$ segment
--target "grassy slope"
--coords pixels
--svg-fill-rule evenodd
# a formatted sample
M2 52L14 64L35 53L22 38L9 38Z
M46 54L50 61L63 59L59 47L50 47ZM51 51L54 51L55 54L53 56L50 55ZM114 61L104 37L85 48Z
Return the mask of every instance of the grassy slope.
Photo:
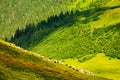
M82 58L78 59L66 59L64 60L66 64L67 63L71 65L74 65L80 68L84 68L91 71L95 73L95 75L103 76L109 78L116 80L119 80L120 78L119 73L120 75L120 60L116 59L111 59L110 57L106 57L105 54L101 53L98 54L93 58L84 62L80 62L78 61Z
M107 80L107 79L100 77L94 77L81 74L78 72L74 71L71 69L70 69L64 65L62 64L56 64L52 61L47 61L47 58L41 58L37 55L34 53L29 52L23 49L17 47L13 44L5 42L1 40L0 41L0 79L4 80L8 79L10 80L17 79L28 80L32 79L37 80L65 80L63 79L72 80L81 80L79 79L84 80Z
M31 23L36 25L39 21L43 20L47 20L48 17L52 15L59 15L62 11L64 12L69 11L73 9L74 10L78 9L81 10L88 9L90 4L93 2L97 1L95 0L86 0L88 1L82 0L43 0L45 1L41 0L37 0L35 1L31 0L27 1L29 0L21 0L17 1L11 0L5 1L7 0L0 0L0 39L5 39L7 37L9 39L10 39L12 35L13 36L16 30L16 29L21 28L19 29L23 28L27 27L25 26ZM114 2L116 4L111 3L108 4L108 6L112 4L113 5L119 4L120 3L116 1L118 0L114 1ZM114 0L105 0L107 1L101 0L105 2L104 3L109 1L113 1Z
M101 13L101 11L96 11L98 12L90 15L91 16L86 17L79 15L81 16L77 16L77 21L71 26L64 26L55 31L50 34L45 38L38 44L32 48L32 51L34 51L41 54L42 55L49 57L57 58L59 59L63 58L68 58L81 57L87 54L95 53L99 53L101 52L112 57L116 57L120 58L119 51L120 53L120 48L119 44L120 38L119 34L120 34L119 30L120 14L119 12L120 8L117 8L113 9L109 9ZM97 18L99 19L95 21L91 21L95 18ZM89 21L85 23L84 22L84 21ZM97 16L95 15L98 14ZM84 19L86 20L83 20Z
M70 60L66 60L66 64L67 63L78 66L79 67L81 66L96 73L96 75L104 76L107 77L112 78L116 80L119 80L120 78L119 76L120 72L119 73L120 67L119 69L120 65L119 64L120 60L116 59L108 60L108 58L104 56L102 55L104 54L100 54L94 58L89 61L88 61L81 63L78 62L79 58L83 57L81 56L85 56L88 54L101 53L105 53L105 55L111 55L109 56L114 57L113 55L117 56L118 58L120 57L119 53L120 53L120 30L119 26L120 20L120 8L118 7L119 8L110 9L103 11L97 11L97 12L92 14L88 17L84 16L79 16L77 19L76 23L71 26L64 26L55 31L50 34L38 44L32 48L32 51L48 57L59 59L66 59L71 58ZM112 1L107 4L104 6L119 5L118 2L116 2ZM95 18L99 18L95 21L93 21L91 20ZM83 22L88 20L88 22L84 24ZM95 64L96 61L98 61L99 62ZM94 57L93 55L92 57ZM75 59L75 63L74 61ZM109 65L106 65L107 64Z
M119 53L120 51L119 43L120 39L119 32L119 23L117 26L116 24L120 22L120 17L119 8L114 8L116 9L110 9L103 11L98 11L98 13L93 11L93 13L87 17L88 16L83 15L78 17L76 22L74 25L70 26L64 26L61 28L48 35L46 38L32 49L33 51L45 56L60 59L68 58L72 58L74 59L76 57L78 59L83 56L90 53L96 53L105 52L106 55L115 54L115 56L116 56L120 57ZM88 9L89 9L89 6L88 6L91 2L91 0L90 0L86 2L82 5L79 5L83 2L80 0L76 0L76 2L74 2L67 7L67 8L72 9L72 8L75 9L77 8L81 10ZM118 0L110 0L110 2L109 2L105 5L106 7L119 5L120 1ZM96 18L98 19L96 21L92 21ZM84 21L89 21L86 23L84 23ZM112 74L108 76L111 76L115 73L112 73ZM102 75L106 75L107 73L102 74ZM101 70L101 73L103 72L105 72ZM22 19L22 21L26 21L24 20ZM109 73L109 71L105 71L107 72ZM112 27L110 26L111 24L112 26ZM100 75L101 75L101 74L97 73ZM93 0L96 1L98 0ZM92 65L95 63L91 64ZM111 69L110 67L109 70ZM113 78L115 77L110 77ZM102 0L104 1L106 0ZM117 56L116 54L117 52ZM116 72L115 74L117 74ZM87 28L84 28L85 27Z

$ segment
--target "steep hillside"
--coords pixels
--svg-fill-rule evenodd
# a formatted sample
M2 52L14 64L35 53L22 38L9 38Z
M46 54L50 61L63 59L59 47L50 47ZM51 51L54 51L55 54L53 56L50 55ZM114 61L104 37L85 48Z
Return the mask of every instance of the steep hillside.
M13 36L14 36L15 31L19 28L19 29L23 29L27 27L25 26L31 23L35 25L36 27L36 24L42 20L48 20L46 19L52 15L58 15L62 12L70 11L73 10L77 10L77 9L81 11L82 10L98 7L105 6L111 6L111 3L113 7L114 6L118 4L120 4L119 0L34 0L36 1L31 0L27 1L29 0L6 0L8 1L4 0L0 0L0 39L9 39Z
M79 12L80 11L73 12L72 10L70 13L68 12L64 14L62 13L58 16L51 16L46 23L46 21L39 22L36 28L34 28L34 25L29 25L27 26L29 27L24 30L18 30L16 33L14 38L12 38L12 42L13 42L16 44L25 48L29 48L31 50L41 54L42 55L52 58L60 59L75 58L75 57L78 58L84 56L88 54L99 53L104 53L108 56L120 58L120 54L119 56L120 50L120 31L119 33L120 27L119 28L120 20L120 10L119 6L114 6L116 7L105 7L94 9L87 10Z
M7 37L9 39L10 39L12 35L13 36L17 28L21 29L25 28L27 24L34 23L36 26L36 22L37 23L42 20L47 20L48 17L52 15L56 14L56 15L63 11L64 12L68 10L69 10L69 5L73 2L75 1L58 0L34 0L36 1L30 0L0 0L0 39L5 39Z
M108 79L100 77L90 76L85 75L80 73L79 71L73 70L69 68L63 64L57 63L53 63L55 62L51 60L44 57L28 51L14 45L15 44L8 43L4 41L0 40L0 80L11 80L15 79L30 80L32 79L37 80L108 80Z
M57 2L60 7L59 6L57 10L54 5L53 10L54 9L51 13L51 7L48 11L48 8L42 9L40 10L45 10L45 12L37 13L42 17L39 17L36 21L36 12L34 8L32 8L34 13L33 20L32 18L27 16L25 19L21 19L21 21L25 22L28 18L30 20L27 24L23 24L25 25L23 29L17 29L18 27L14 29L15 34L11 38L11 42L15 43L15 44L32 51L47 57L47 58L58 59L62 61L64 60L67 63L72 64L72 60L76 60L76 63L73 64L77 66L77 67L81 67L79 65L83 66L83 67L93 71L94 72L98 75L108 77L119 80L118 74L120 73L119 71L120 64L119 66L120 52L120 0L72 0L68 1L65 0ZM96 54L100 56L99 53L103 53L106 55L96 59ZM53 6L53 5L51 4L55 2L51 0L50 1L51 5L50 5L46 7ZM97 65L94 65L96 60L96 64L97 64L97 61L102 61ZM6 31L4 34L4 32L0 35L5 36L6 36ZM110 63L111 63L106 68L105 64ZM106 61L103 65L101 62L103 62L104 63L104 59ZM0 29L2 33L4 29ZM101 67L96 67L99 65L103 66ZM19 26L23 25L21 22ZM89 62L89 60L91 64L87 65ZM119 72L114 72L114 70L116 70ZM49 2L45 0L45 3ZM8 32L9 32L8 28L6 28ZM46 12L49 12L50 9L50 14ZM115 61L115 63L113 62L113 65L112 62L113 61ZM31 8L29 8L30 10L31 12ZM43 15L41 14L45 14L45 16ZM109 61L110 58L111 61ZM103 57L108 57L106 58Z
M98 54L93 57L94 58L89 59L91 55L88 55L78 59L67 59L61 60L70 65L78 66L76 67L80 68L83 68L89 70L93 72L97 75L113 79L114 80L120 80L120 75L119 77L120 71L120 60L119 59L115 59L105 56L105 54L101 53Z
M27 28L24 30L20 30L16 31L16 37L13 38L13 42L19 45L32 51L50 58L57 59L64 61L68 64L74 65L78 67L82 67L84 68L92 71L98 75L110 78L117 80L119 80L120 60L120 33L120 7L117 0L116 1L112 0L113 1L107 3L106 5L97 7L92 6L91 8L82 10L81 9L76 11L72 10L71 12L61 13L60 15L56 16L51 16L47 21L43 21L38 23L37 28L32 28L35 26L31 24L28 26L31 28ZM104 53L106 56L101 56ZM109 55L109 59L108 57L105 57ZM77 4L79 3L75 3L73 4ZM102 54L98 54L101 53L103 53ZM28 34L31 33L30 35Z

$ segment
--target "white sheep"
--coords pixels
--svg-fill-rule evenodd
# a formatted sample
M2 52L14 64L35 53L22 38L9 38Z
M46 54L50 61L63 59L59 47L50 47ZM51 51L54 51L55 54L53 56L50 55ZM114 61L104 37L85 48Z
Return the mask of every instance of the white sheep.
M53 61L56 63L58 63L58 61L56 60Z
M39 54L40 58L44 59L44 56L40 56Z
M48 59L46 60L50 62L51 60L52 59Z
M80 70L80 73L85 74L85 71L82 67Z
M72 69L75 70L77 68L74 66L72 66Z
M93 76L94 74L92 72L88 72L88 75Z
M59 62L60 64L64 64L64 62Z
M27 52L27 50L23 50L26 52Z

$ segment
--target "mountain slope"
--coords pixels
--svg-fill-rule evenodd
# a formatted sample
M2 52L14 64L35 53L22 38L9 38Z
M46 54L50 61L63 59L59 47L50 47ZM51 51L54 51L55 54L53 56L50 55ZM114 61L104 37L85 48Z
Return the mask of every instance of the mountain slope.
M79 71L75 71L71 69L70 69L64 65L63 64L55 63L52 61L48 61L47 58L44 57L31 52L29 52L21 48L17 47L13 44L5 42L1 40L0 41L0 79L3 80L9 79L10 80L17 79L28 80L32 79L37 80L67 80L65 79L70 80L108 80L108 79L100 77L96 77L84 75L78 72Z
M23 29L27 27L26 25L30 24L31 23L35 25L35 27L37 23L43 20L48 20L46 19L52 15L58 15L62 12L64 12L74 10L86 10L92 8L106 6L114 6L120 4L120 1L118 0L43 0L35 0L37 1L29 0L21 0L17 1L11 0L5 1L7 0L0 0L0 39L6 39L10 40L11 37L14 36L15 31L19 28L19 29Z
M120 0L71 0L72 4L71 2L70 4L68 0L69 7L67 6L68 9L61 13L56 15L52 15L46 20L41 21L36 24L32 23L33 24L28 24L25 29L17 29L16 34L13 36L11 41L15 43L15 44L27 49L32 50L32 51L45 56L49 58L62 60L67 59L65 60L70 59L70 62L72 62L71 59L76 60L77 60L78 64L77 66L79 66L79 62L83 62L83 63L85 68L86 64L84 62L94 59L95 55L100 53L104 53L105 55L111 57L108 59L118 58L114 60L119 62L120 56L120 29ZM112 72L109 70L117 70L113 68L115 68L117 64L111 64L112 67L109 67L110 65L107 68L103 66L103 69L99 67L98 68L98 75L106 75L110 73L112 75L116 75L120 73L118 71L118 73L113 71ZM105 59L107 64L111 61ZM104 58L103 56L97 61L101 61L102 58ZM94 65L94 62L93 64L92 61L90 65ZM92 67L87 68L91 70ZM97 72L96 69L92 71ZM119 65L118 63L118 67L120 67ZM113 77L112 77L110 78L115 78ZM95 67L97 66L92 66Z
M63 26L55 31L53 32L41 41L37 45L32 47L32 51L50 58L59 59L62 61L64 61L68 64L74 65L75 66L84 68L93 72L100 76L102 76L114 79L115 80L119 80L120 78L119 76L120 72L119 73L120 69L120 45L120 8L118 7L119 8L110 9L103 11L99 10L96 12L91 13L88 17L79 15L77 18L78 21L71 26ZM104 53L105 56L102 56L98 54L100 53ZM110 56L108 57L110 58L106 57L106 56ZM98 14L98 15L95 14L99 13ZM96 55L97 57L94 56Z
M68 64L76 66L80 68L83 68L89 70L93 72L97 75L113 79L114 80L119 80L120 78L119 73L120 75L120 60L118 59L114 59L107 56L106 57L104 53L100 53L96 55L92 58L90 59L88 58L92 55L88 55L78 59L67 59L61 60Z
M75 18L76 21L73 23L72 19L71 21L72 25L64 25L52 32L46 37L41 40L37 45L33 46L31 46L32 51L51 58L63 59L68 58L78 58L88 54L97 53L104 53L108 56L120 58L120 54L119 56L120 50L120 30L120 25L119 27L120 21L120 15L119 8L120 7L113 9L108 8L107 10L103 11L102 10L102 9L97 11L95 10L91 11L93 10L83 12L84 15L83 16L81 11L79 16L73 15L75 16L71 19ZM86 16L85 13L89 13L87 12L93 12L89 14L91 15Z
M33 23L36 25L36 23L37 23L42 20L47 20L48 17L52 15L53 15L57 14L56 15L60 14L60 12L64 12L68 10L69 10L69 3L72 3L72 1L60 0L61 1L57 0L34 0L36 1L31 0L27 1L29 0L7 0L9 1L4 0L0 0L0 39L5 39L7 37L9 39L13 36L14 36L15 31L19 28L20 29L24 29L28 24Z
M70 13L69 11L65 13L61 12L61 14L59 15L54 15L50 17L49 17L47 21L44 20L38 23L36 26L32 24L27 25L27 28L22 30L17 29L16 33L12 39L11 42L14 42L15 44L20 46L24 48L27 48L38 53L40 53L45 56L53 58L61 59L78 57L78 58L83 56L87 54L98 53L104 53L108 56L120 58L119 52L120 48L119 43L120 36L119 36L120 12L120 5L116 4L120 2L120 1L116 0L115 2L113 1L102 1L102 4L99 3L99 0L94 1L96 2L88 2L89 4L89 8L83 8L85 9L80 11L78 10L72 10ZM114 3L114 5L111 5L111 3ZM80 1L78 0L76 1L78 1L76 4ZM88 3L86 2L85 2L86 4ZM102 5L100 6L97 5Z

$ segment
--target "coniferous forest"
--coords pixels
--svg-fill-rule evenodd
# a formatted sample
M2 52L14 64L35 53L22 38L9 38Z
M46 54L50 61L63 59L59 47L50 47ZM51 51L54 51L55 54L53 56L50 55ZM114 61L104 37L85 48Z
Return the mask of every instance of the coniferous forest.
M0 57L0 80L11 80L15 79L26 80L81 80L119 80L120 78L119 73L120 75L120 0L0 0Z

